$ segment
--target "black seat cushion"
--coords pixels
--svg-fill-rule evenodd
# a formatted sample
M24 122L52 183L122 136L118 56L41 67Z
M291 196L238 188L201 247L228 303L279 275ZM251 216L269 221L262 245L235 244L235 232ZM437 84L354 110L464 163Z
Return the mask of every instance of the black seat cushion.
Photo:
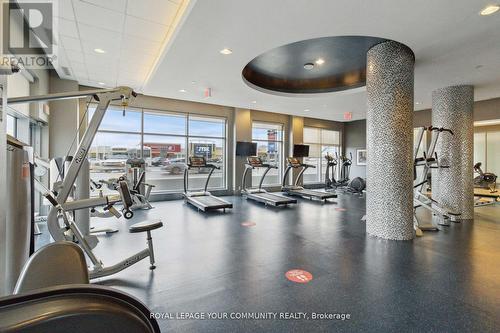
M129 232L134 233L143 232L153 230L162 227L163 225L162 221L158 219L159 220L150 221L146 221L137 223L129 227Z

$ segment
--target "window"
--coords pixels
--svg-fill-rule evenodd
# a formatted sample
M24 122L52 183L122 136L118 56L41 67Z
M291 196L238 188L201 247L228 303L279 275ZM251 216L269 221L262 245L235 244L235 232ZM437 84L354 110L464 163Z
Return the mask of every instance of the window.
M257 154L265 163L277 166L277 169L271 169L268 173L263 183L265 185L276 185L281 184L283 152L283 124L252 122L252 141L257 143ZM252 186L257 186L265 170L264 168L252 170Z
M340 155L340 132L336 131L309 127L304 127L303 134L303 138L304 144L309 145L309 157L304 158L304 163L313 165L317 168L308 168L304 174L304 184L324 182L327 164L325 157L328 153L333 156ZM335 173L335 177L338 178L338 167Z
M17 137L17 118L14 117L8 114L7 115L6 120L7 118L6 128L6 132L13 137Z
M93 181L108 180L112 178L118 178L126 172L125 167L125 163L128 158L141 156L141 112L137 111L127 110L124 116L122 109L110 107L104 117L90 148L88 156L90 167L90 177ZM114 192L105 186L102 187L104 194L111 194ZM89 122L96 109L89 109ZM96 190L90 194L95 196L99 194Z
M474 139L474 164L481 162L481 169L485 172L493 173L500 176L500 160L498 152L500 151L500 130L498 126L481 126L475 128ZM475 178L479 174L474 174Z
M111 107L106 113L89 153L89 159L91 163L91 176L94 181L102 179L119 178L125 171L125 161L131 157L142 157L146 163L146 179L149 184L155 185L152 192L179 192L183 190L183 175L188 156L204 156L208 162L221 168L214 171L209 184L209 189L222 189L226 187L226 152L226 119L217 117L206 117L194 115L150 110L127 110L124 119L122 110ZM206 180L208 169L192 169L190 173L190 189L202 189Z
M215 170L212 175L209 184L209 188L225 188L225 152L226 142L225 144L226 123L225 119L208 117L194 116L190 115L188 127L189 129L189 156L204 156L208 163L212 164L220 168ZM189 172L191 172L189 184L190 188L198 189L203 188L206 180L206 175L198 175L210 171L205 169L194 169Z

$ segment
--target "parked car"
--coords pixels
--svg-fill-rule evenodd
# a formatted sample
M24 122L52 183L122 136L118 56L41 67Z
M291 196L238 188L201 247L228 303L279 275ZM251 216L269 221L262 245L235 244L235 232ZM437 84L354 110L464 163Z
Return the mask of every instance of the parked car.
M165 165L165 161L167 161L167 158L163 157L154 157L153 159L152 157L151 164L153 166L161 166Z
M165 159L163 162L164 167L162 169L168 172L169 174L176 175L182 174L186 166L184 158L175 158L173 159Z

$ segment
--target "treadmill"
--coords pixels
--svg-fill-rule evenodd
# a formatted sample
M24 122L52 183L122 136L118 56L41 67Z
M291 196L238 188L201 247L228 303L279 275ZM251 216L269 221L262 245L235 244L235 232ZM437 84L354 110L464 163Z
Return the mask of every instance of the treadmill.
M206 159L201 156L193 156L189 158L189 162L184 171L184 193L183 193L185 201L191 204L204 212L211 210L216 210L221 209L225 212L226 208L233 208L233 204L227 201L213 195L207 191L209 181L215 169L220 169L220 167L206 163ZM203 191L188 191L189 174L189 170L195 168L199 170L206 169L210 169Z
M282 183L282 190L286 195L296 196L304 198L321 200L326 203L330 198L337 198L337 194L329 192L324 192L306 189L298 185L298 183L302 177L305 171L309 168L315 168L315 166L307 164L302 163L295 157L287 157L287 167L285 171ZM291 169L297 169L302 168L294 181L293 185L286 185L287 177Z
M267 173L272 169L277 169L277 166L273 166L268 164L264 164L260 158L256 156L247 157L247 162L245 165L245 170L242 177L242 189L241 194L248 199L264 203L265 205L280 206L286 206L289 204L296 204L298 200L294 199L288 198L284 196L268 192L262 188L263 181ZM260 180L258 188L246 188L246 178L248 171L257 168L266 168Z

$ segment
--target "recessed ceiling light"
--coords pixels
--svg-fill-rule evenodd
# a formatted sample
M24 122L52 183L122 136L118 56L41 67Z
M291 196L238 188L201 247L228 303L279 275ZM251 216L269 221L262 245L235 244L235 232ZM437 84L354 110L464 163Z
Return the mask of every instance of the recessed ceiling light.
M224 55L228 55L232 54L232 50L228 48L223 48L225 49L220 50L220 53Z
M191 81L191 84L196 84L196 81Z
M419 105L421 104L421 102L417 102L414 104Z
M318 65L320 65L324 64L325 60L321 58L319 58L314 62Z
M311 110L309 109L304 109L305 112L309 112Z
M95 47L94 52L102 54L106 53L106 51L102 49L98 48L96 48Z
M179 92L184 93L188 92L184 89L180 89Z
M480 15L485 16L487 16L495 13L500 10L500 5L490 5L486 7L480 12Z
M312 63L307 63L303 65L304 69L309 70L313 69L314 68L314 64Z
M254 104L256 104L258 102L254 100L254 101L251 102Z
M103 82L98 82L99 85L105 85L105 83Z

